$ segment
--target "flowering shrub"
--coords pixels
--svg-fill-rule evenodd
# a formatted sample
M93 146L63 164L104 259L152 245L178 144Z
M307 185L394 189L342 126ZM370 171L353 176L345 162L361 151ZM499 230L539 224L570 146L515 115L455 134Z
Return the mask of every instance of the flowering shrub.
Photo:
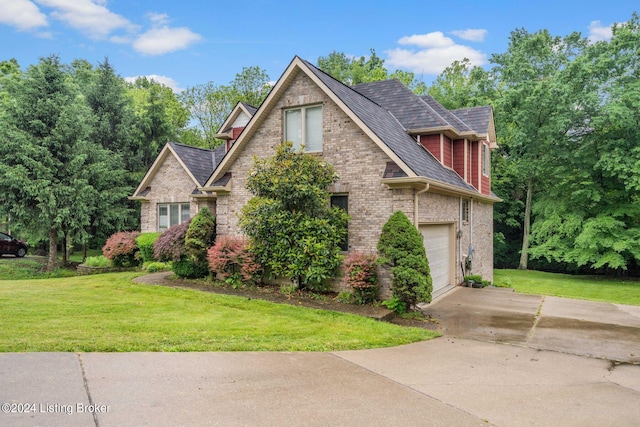
M185 245L185 238L190 222L190 220L181 224L175 225L163 232L158 238L154 244L154 259L161 261L179 261L187 252Z
M366 304L374 302L378 295L379 288L378 286L376 269L377 257L371 254L365 254L361 252L353 252L344 260L345 272L343 283L347 286L353 289L355 300L358 304Z
M208 250L208 260L211 271L220 275L222 279L229 281L234 285L238 285L241 279L248 282L253 282L256 278L262 269L261 265L256 261L254 255L248 248L248 244L247 240L241 237L219 236L214 246Z
M136 240L140 233L137 231L132 231L130 232L120 232L114 234L108 238L102 250L105 257L110 260L113 265L117 267L130 267L139 264L136 255L138 251Z

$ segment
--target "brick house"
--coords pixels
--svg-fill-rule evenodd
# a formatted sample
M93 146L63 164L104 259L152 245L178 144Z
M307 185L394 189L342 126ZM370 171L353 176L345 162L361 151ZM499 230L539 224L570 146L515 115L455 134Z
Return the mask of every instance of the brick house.
M237 214L251 197L244 185L255 156L262 158L273 155L278 144L285 140L290 140L333 165L341 179L329 189L334 204L345 207L350 215L348 249L374 253L382 227L394 211L403 210L423 235L432 273L435 296L462 281L462 265L471 252L473 257L472 271L488 280L493 279L493 204L499 200L490 189L490 152L496 147L492 108L488 106L449 111L429 96L417 96L397 80L369 83L349 87L337 81L308 62L295 57L262 104L240 130L233 131L233 113L223 127L228 138L224 157L214 165L213 174L197 189L200 200L215 200L218 235L239 235ZM143 181L134 195L141 196L149 185L154 192L153 181ZM154 198L148 197L148 213L162 197L157 192ZM161 181L163 174L159 165L155 180ZM190 189L195 191L192 180Z

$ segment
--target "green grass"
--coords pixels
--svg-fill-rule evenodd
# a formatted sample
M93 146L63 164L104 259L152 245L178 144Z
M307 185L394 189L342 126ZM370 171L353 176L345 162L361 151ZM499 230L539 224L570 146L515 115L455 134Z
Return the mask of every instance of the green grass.
M596 276L576 276L564 274L550 273L527 270L494 270L494 283L499 286L507 284L518 292L531 294L546 295L607 302L634 305L640 305L640 281L636 279L625 279Z
M198 291L132 283L131 279L138 273L127 272L56 279L0 281L0 352L56 351L78 352L161 351L328 351L395 346L433 338L438 334L424 329L406 328L353 315L305 308Z
M73 270L60 269L50 272L45 271L47 261L47 257L38 257L32 256L25 258L15 258L11 256L4 256L0 258L0 280L19 280L45 278L67 277L76 275Z

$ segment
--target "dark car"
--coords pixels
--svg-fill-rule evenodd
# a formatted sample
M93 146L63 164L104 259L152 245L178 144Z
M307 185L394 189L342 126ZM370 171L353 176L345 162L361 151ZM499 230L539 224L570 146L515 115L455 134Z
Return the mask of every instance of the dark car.
M23 257L27 254L28 246L25 242L20 241L5 233L0 232L0 256L7 254L12 254L18 257Z

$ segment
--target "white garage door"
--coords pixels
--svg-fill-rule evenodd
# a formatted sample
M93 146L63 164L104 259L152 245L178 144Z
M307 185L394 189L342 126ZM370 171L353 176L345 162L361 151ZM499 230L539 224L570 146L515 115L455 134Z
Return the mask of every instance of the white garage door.
M431 272L433 283L433 290L434 292L445 287L450 284L450 225L446 224L440 224L436 225L424 225L419 227L422 235Z

